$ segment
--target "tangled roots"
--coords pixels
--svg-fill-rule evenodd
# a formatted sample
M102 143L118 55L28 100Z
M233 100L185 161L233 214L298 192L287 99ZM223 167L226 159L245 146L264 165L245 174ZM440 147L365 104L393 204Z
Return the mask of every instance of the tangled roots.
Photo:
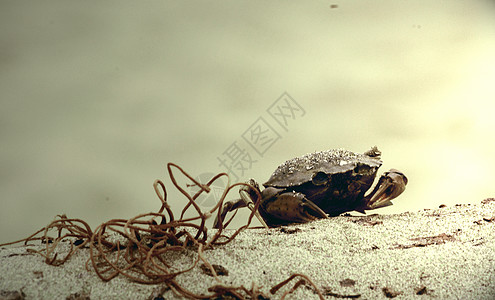
M230 185L229 176L225 173L220 173L213 177L205 184L200 183L176 164L168 163L167 168L172 183L188 200L182 211L179 219L175 219L172 211L167 202L167 192L163 182L157 179L153 185L161 204L160 209L155 213L140 214L130 219L113 219L98 226L94 232L86 222L80 219L72 219L64 215L58 215L54 221L25 239L0 245L3 246L22 242L26 245L30 242L38 240L47 246L42 250L27 249L28 251L37 253L44 257L47 264L55 266L63 265L78 249L89 247L90 257L86 264L88 271L90 264L102 280L108 281L119 275L124 276L135 282L143 284L152 284L165 283L176 295L196 299L202 299L228 296L238 299L267 299L254 284L248 289L243 286L238 287L223 285L213 267L204 257L203 251L216 245L227 244L238 234L249 226L258 207L261 197L257 191L258 200L245 225L236 230L231 236L224 235L223 230L230 222L234 216L220 225L218 230L209 238L205 220L216 213L218 217L226 195L235 187L249 184L241 183ZM174 278L195 268L200 260L211 272L218 283L208 289L209 295L196 295L179 284ZM221 177L226 177L228 183L216 205L210 210L203 212L195 200L204 192L208 193L212 184ZM188 268L177 271L173 266L173 253L179 255L193 248L198 255ZM296 289L302 284L309 283L323 300L321 293L308 277L302 274L294 274L269 290L273 294L296 277L302 277L282 298ZM199 191L191 195L177 183L174 171L178 171L193 183L192 185L199 187ZM184 218L185 212L191 208L197 213L196 217ZM73 240L68 251L61 242L69 238Z

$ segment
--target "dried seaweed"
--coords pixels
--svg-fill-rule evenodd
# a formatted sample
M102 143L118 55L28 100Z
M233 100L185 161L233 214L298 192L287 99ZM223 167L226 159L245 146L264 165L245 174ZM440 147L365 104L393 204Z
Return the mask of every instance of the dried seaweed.
M415 243L407 245L400 244L396 245L394 249L407 249L415 247L424 247L432 245L438 245L443 244L447 242L451 242L456 241L455 237L452 235L450 235L443 233L435 236L421 237L413 238L409 239Z
M382 291L385 297L390 298L394 298L402 294L403 293L392 289L388 287L384 287L383 289L382 287Z
M224 234L224 230L232 220L235 214L228 220L220 224L218 230L209 237L205 221L216 213L218 218L225 198L231 190L240 186L253 187L246 183L236 183L231 186L229 176L225 173L220 173L213 177L205 184L200 183L176 164L168 163L167 168L172 184L189 200L180 213L180 217L176 219L167 201L167 192L163 182L157 179L153 185L156 193L161 202L161 206L157 213L140 214L130 219L113 219L100 225L93 231L85 220L69 218L65 215L58 215L54 221L25 239L1 245L3 246L22 242L26 245L34 241L41 241L46 247L42 250L27 249L32 253L36 253L44 257L47 264L55 266L63 265L80 248L89 248L90 257L86 264L88 270L92 266L98 277L107 282L120 275L140 284L164 284L163 291L170 289L179 296L195 299L215 298L227 296L239 299L268 299L253 283L249 290L243 286L235 286L225 285L219 278L218 269L207 261L203 254L204 250L228 243L243 230L248 228L260 203L261 196L257 190L255 204L246 224L229 236ZM197 266L201 260L203 272L208 270L218 283L208 288L209 294L195 294L179 284L175 279L176 276L190 271ZM227 185L217 204L208 211L203 212L195 200L203 193L208 193L212 184L221 177L226 177ZM293 292L300 286L307 283L311 284L322 300L322 294L310 279L302 274L294 274L269 290L273 294L296 277L302 278L289 290L283 294L282 298ZM174 260L169 257L191 253L196 253L195 258L189 267L179 270L173 266ZM192 196L177 183L175 172L179 172L200 189ZM196 217L184 217L188 209L195 211ZM60 243L68 239L73 239L69 249L64 249L68 243Z
M217 275L218 276L228 276L229 273L227 269L221 265L215 264L211 264ZM200 267L203 273L209 276L214 276L210 269L204 264L201 264Z

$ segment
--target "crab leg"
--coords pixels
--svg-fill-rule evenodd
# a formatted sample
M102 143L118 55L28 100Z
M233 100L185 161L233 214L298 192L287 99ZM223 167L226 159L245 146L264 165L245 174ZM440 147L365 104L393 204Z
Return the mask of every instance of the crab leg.
M242 200L243 200L246 205L253 213L254 210L254 214L263 226L268 229L269 228L268 226L257 210L255 212L254 209L254 204L248 193L245 189L241 189L239 192Z
M248 207L252 212L254 209L254 204L250 197L248 192L244 188L239 191L241 198L231 201L227 201L222 208L220 213L220 217L215 219L213 228L219 228L221 223L222 223L226 216L228 212L230 212L243 207ZM260 222L265 228L269 228L265 221L261 216L257 210L254 214Z

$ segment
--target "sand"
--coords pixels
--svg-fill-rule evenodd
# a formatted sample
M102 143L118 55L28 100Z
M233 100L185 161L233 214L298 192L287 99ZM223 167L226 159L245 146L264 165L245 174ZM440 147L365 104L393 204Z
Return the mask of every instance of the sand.
M266 295L273 299L280 299L283 293L292 287L296 280L273 295L269 291L271 287L295 273L301 273L309 276L327 299L342 298L377 299L395 298L400 299L495 299L495 199L487 199L478 204L463 205L391 215L343 216L275 229L251 229L243 231L229 244L205 251L205 255L210 263L223 266L228 274L220 277L224 284L243 285L249 289L254 284ZM87 299L149 299L161 295L166 299L177 299L170 289L162 293L163 285L145 285L134 283L121 276L107 282L102 282L91 268L89 272L84 268L90 252L86 249L82 249L63 265L58 267L46 265L41 256L27 252L27 248L40 249L45 246L39 245L6 247L0 248L0 299L22 299ZM193 292L208 294L207 287L218 283L198 266L191 271L177 277L177 281ZM308 285L302 285L292 294L288 295L288 299L318 299L318 294ZM193 251L189 255L177 256L176 268L188 267L195 257Z

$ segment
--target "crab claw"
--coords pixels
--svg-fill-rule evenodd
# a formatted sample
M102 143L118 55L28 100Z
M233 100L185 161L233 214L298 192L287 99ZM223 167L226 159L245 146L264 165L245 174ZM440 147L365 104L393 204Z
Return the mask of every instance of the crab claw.
M404 191L408 181L406 176L400 171L395 169L391 169L390 171L384 173L380 178L377 184L374 189L369 195L364 198L364 207L358 211L364 212L364 210L370 210L388 206L392 205L392 202L390 201L398 196Z
M272 227L280 225L285 225L293 223L304 223L315 220L328 217L324 211L311 201L304 196L304 194L295 192L281 192L277 188L268 187L263 191L277 196L270 197L260 205L260 213L266 219L269 226Z

